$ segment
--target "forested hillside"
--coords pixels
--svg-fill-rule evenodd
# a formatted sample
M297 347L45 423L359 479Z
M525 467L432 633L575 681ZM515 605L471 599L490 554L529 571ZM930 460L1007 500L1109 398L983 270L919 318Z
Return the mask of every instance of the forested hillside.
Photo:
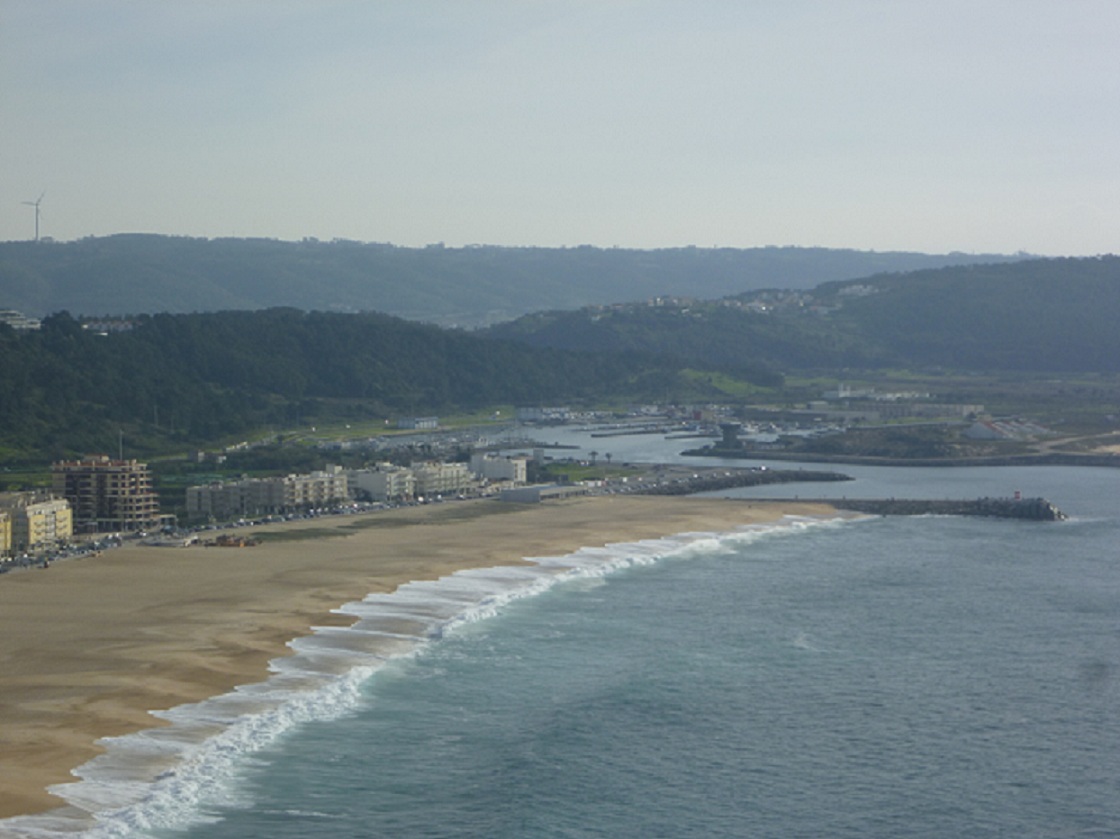
M907 362L963 369L1034 371L1120 371L1120 257L1108 256L1096 258L1035 260L1008 265L967 266L908 274L902 277L877 277L862 283L824 284L814 295L826 305L839 305L833 320L842 327L856 331Z
M825 284L809 292L754 292L714 301L663 301L656 305L626 305L534 314L493 328L486 334L538 346L653 352L723 368L768 366L775 370L889 366L944 367L959 370L1070 371L1120 371L1120 257L1034 260L1010 264L957 267Z
M712 298L762 288L809 288L826 281L861 277L884 271L904 271L975 262L1006 261L1012 257L953 254L943 256L787 247L747 249L676 248L651 251L586 247L565 248L445 247L410 248L352 242L287 242L259 239L202 239L147 235L122 235L63 243L0 242L0 308L13 308L37 317L61 310L91 316L168 312L177 313L290 306L307 311L379 311L414 320L471 327L502 321L533 311L648 299L662 294Z
M0 324L0 458L47 457L110 449L121 430L131 437L133 450L155 450L205 442L260 427L290 428L323 417L356 419L466 410L493 405L613 400L727 400L723 382L781 386L783 372L848 368L938 367L962 371L1120 371L1120 258L1100 257L952 268L826 284L810 291L785 290L749 293L712 301L673 299L537 314L478 334L444 329L380 314L307 313L293 308L136 316L129 330L99 335L65 312L47 317L41 330L20 333Z
M0 458L53 457L92 451L114 451L119 429L128 434L132 451L205 442L260 427L288 428L323 417L362 420L508 404L689 394L691 378L678 376L680 364L656 363L619 354L589 354L533 349L379 315L350 315L275 309L265 311L140 317L132 330L102 335L85 329L66 312L47 317L41 330L19 334L0 324Z

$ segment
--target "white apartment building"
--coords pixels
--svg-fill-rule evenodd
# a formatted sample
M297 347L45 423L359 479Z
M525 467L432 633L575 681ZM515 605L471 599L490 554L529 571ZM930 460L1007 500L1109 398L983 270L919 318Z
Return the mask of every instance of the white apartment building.
M325 506L349 499L349 487L346 473L341 466L331 465L324 470L303 475L289 475L283 479L285 506L289 508L309 508Z
M398 429L417 430L434 430L439 428L439 419L435 416L428 416L426 417L403 417L398 420L397 425Z
M0 311L0 323L5 323L12 327L14 330L23 332L37 330L41 328L41 321L35 318L29 317L18 311L9 309L4 309Z
M516 419L520 422L565 422L571 417L571 409L567 406L524 406L515 408Z
M350 486L352 494L358 495L363 493L368 494L373 501L388 502L411 499L415 494L415 477L410 469L385 462L370 469L357 470L350 472Z
M470 461L470 471L480 478L489 481L505 481L517 484L522 484L526 483L527 467L527 459L523 457L515 457L497 456L486 453L474 453Z
M350 495L346 472L340 466L329 466L326 471L281 477L254 479L246 478L238 481L220 482L188 488L186 494L187 515L190 520L218 519L222 520L325 506L350 499Z
M415 490L417 495L427 497L461 493L474 488L477 484L466 463L456 462L446 463L435 460L412 465L412 472L415 478Z
M206 485L189 487L186 492L187 519L198 520L216 519L225 520L245 516L276 513L283 510L285 503L284 485L280 479L252 479L247 478L237 481L217 482Z

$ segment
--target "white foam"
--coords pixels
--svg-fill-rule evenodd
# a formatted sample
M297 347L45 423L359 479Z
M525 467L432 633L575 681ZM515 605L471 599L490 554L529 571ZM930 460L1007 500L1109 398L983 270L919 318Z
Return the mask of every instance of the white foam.
M203 701L153 713L168 725L98 742L106 751L73 771L78 780L50 788L70 805L48 814L0 821L0 838L49 839L79 835L95 839L124 839L155 828L180 828L211 820L204 808L219 805L237 806L237 773L282 733L307 721L331 719L352 712L361 700L361 685L389 660L411 654L460 626L491 617L513 600L542 593L560 582L596 581L618 570L664 560L723 552L769 535L789 533L841 521L788 517L777 524L747 526L725 533L693 532L660 539L587 548L562 556L529 558L532 564L464 570L435 581L411 581L391 593L375 593L333 611L356 618L351 627L316 627L311 635L290 641L291 655L270 662L270 678Z

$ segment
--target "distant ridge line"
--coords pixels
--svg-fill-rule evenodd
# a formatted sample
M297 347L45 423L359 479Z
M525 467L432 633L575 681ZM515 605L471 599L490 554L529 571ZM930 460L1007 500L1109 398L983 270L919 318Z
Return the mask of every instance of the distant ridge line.
M981 263L1022 261L1026 255L954 254L936 255L897 251L878 252L814 247L705 248L683 247L648 250L581 246L561 248L486 246L412 248L379 243L194 238L151 234L119 234L35 247L29 242L0 242L0 302L38 317L63 310L82 316L201 312L292 307L307 311L377 311L409 319L472 328L512 319L529 312L566 309L671 296L712 299L764 288L811 288L825 282L857 279L873 275Z

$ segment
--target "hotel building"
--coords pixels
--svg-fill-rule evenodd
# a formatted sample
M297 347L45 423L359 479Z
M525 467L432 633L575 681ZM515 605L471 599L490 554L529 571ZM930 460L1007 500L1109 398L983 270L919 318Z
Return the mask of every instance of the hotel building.
M145 530L158 526L160 519L158 498L152 487L151 477L147 465L133 460L114 460L106 455L96 455L82 460L57 462L52 465L52 488L55 495L63 497L70 503L75 529L81 532L112 532Z

